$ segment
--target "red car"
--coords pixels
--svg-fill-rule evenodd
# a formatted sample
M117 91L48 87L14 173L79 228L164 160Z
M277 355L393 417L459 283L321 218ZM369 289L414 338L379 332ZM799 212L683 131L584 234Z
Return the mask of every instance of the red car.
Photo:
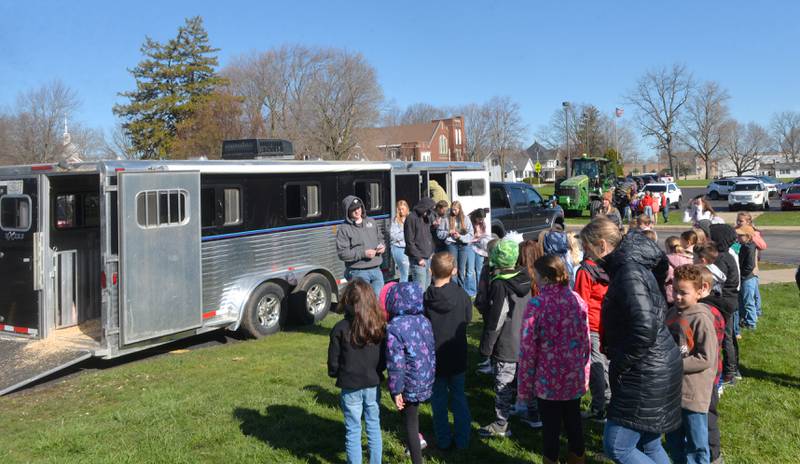
M781 199L781 210L800 209L800 185L792 186L787 189L783 195Z

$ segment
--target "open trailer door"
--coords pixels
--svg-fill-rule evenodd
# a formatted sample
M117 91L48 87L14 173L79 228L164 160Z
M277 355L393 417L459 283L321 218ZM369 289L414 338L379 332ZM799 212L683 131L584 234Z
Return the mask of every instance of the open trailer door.
M0 396L8 393L65 368L71 366L92 356L92 352L84 348L73 346L61 346L51 339L41 340L29 340L13 338L1 338L0 343Z
M149 172L119 172L120 288L121 333L123 346L197 328L202 325L202 305L200 213L200 172L147 171Z

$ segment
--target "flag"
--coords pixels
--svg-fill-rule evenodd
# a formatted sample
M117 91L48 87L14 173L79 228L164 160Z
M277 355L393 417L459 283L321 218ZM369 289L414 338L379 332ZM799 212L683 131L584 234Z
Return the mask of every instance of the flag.
M621 117L624 113L624 109L622 108L617 107L616 109L615 107L615 114L617 118Z

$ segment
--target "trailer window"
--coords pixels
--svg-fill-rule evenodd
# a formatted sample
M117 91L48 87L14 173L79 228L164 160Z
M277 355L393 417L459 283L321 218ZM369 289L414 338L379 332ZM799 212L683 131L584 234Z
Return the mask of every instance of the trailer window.
M377 211L382 208L381 185L378 181L356 181L354 184L354 191L355 195L364 201L367 212Z
M182 190L156 190L150 191L139 192L137 196L137 221L140 227L148 228L172 226L176 226L184 224L187 218L186 213L186 200L187 192Z
M211 227L215 225L216 220L215 191L213 188L203 188L201 191L201 227Z
M226 188L224 191L224 221L223 226L234 225L241 223L240 204L240 190L236 188Z
M29 196L25 195L5 195L0 200L0 228L4 231L24 232L29 230L31 226L31 200Z
M482 179L469 179L467 180L459 180L457 183L457 191L459 196L481 196L485 194L485 181Z
M320 209L319 186L316 184L293 183L289 184L285 184L285 209L287 219L295 219L313 217L320 215Z
M58 194L55 199L55 228L60 230L85 227L97 227L99 224L99 194L91 193Z

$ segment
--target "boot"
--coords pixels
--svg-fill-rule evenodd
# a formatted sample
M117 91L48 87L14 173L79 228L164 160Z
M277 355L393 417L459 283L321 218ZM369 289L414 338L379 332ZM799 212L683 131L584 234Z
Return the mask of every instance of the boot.
M567 464L584 464L585 462L585 454L580 456L577 455L571 452L569 452L567 458Z

